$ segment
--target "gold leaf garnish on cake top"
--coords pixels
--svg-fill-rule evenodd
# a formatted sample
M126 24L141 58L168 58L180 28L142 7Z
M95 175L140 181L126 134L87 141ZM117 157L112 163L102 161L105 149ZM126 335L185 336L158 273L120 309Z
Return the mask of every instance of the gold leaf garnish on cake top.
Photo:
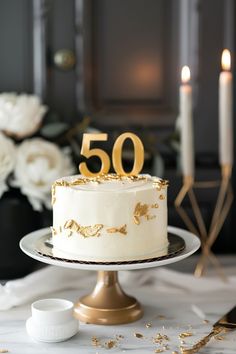
M69 182L68 182L64 180L59 180L61 181L57 181L52 184L51 192L52 196L51 204L54 205L56 201L56 187L59 186L60 186L64 187L69 186Z
M119 228L114 227L112 228L108 228L106 231L109 233L120 233L124 235L128 234L127 233L127 226L126 224L121 227Z
M64 225L64 229L68 229L74 232L80 233L82 236L87 237L91 237L98 236L100 235L100 231L103 227L103 225L101 224L97 224L89 226L82 226L72 219L71 219L67 221L66 222Z
M158 178L154 179L153 180L153 185L159 192L161 189L165 189L169 184L169 181L167 180L162 179Z
M88 177L84 177L82 176L70 181L63 180L63 179L55 181L52 185L52 202L51 200L52 205L54 205L56 201L56 187L71 187L80 185L84 185L90 183L100 183L108 181L116 181L114 180L125 181L133 182L147 180L149 179L145 176L140 175L136 176L126 176L114 174L110 173L112 174L102 174L98 176L89 178Z

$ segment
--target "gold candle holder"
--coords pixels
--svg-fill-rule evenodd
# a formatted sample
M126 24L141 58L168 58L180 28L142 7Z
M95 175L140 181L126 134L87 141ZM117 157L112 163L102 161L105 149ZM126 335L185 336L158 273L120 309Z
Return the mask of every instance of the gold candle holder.
M200 277L203 275L209 261L212 263L220 277L225 281L227 280L219 261L212 251L212 248L217 238L229 212L233 199L233 193L231 181L232 167L231 165L223 165L221 168L221 179L212 181L201 181L195 182L191 176L185 176L183 179L183 184L175 200L175 206L178 213L189 230L200 237L201 243L201 247L202 253L195 269L195 276ZM209 229L206 226L195 193L194 189L204 189L219 188L218 194ZM191 219L183 207L182 202L187 195L191 205L195 220L195 224Z

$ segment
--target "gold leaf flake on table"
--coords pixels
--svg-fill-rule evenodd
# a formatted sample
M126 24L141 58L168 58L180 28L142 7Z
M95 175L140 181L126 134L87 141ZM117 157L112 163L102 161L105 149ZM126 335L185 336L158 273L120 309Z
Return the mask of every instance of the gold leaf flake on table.
M101 343L99 339L95 336L93 336L91 340L92 341L92 345L97 347L102 345L101 344Z
M111 349L117 345L117 341L115 340L110 340L106 342L105 342L104 346L108 349Z
M145 327L148 328L152 327L152 323L147 323L146 322Z
M220 341L225 339L225 337L218 335L214 337L215 339Z
M209 322L209 320L205 319L203 321L204 324L208 324Z
M153 338L153 342L156 344L162 344L164 340L165 341L169 341L169 337L168 336L164 334L159 333Z
M139 333L136 333L135 331L134 336L137 338L143 338L144 337L143 334Z
M184 332L180 334L179 333L179 338L182 339L188 337L193 336L193 333L191 332Z

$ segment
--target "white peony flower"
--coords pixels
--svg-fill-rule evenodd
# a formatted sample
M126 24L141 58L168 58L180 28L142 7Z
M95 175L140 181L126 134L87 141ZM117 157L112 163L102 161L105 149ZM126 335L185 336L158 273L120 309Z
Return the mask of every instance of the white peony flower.
M4 192L8 190L7 183L6 185L6 180L8 176L13 170L15 163L16 154L16 150L14 144L11 139L10 139L6 137L0 132L0 198Z
M30 202L35 210L42 210L43 203L49 209L51 206L50 202L51 196L51 186L54 181L59 178L74 173L74 168L71 159L67 153L61 150L54 144L46 141L40 138L31 138L33 139L26 140L18 146L16 165L14 173L14 179L11 184L20 188L22 193L27 196Z
M5 131L7 135L12 136L19 138L24 138L24 137L33 135L39 128L42 121L44 115L47 110L46 106L41 105L40 99L37 96L24 94L18 95L14 93L4 93L0 95L0 130Z

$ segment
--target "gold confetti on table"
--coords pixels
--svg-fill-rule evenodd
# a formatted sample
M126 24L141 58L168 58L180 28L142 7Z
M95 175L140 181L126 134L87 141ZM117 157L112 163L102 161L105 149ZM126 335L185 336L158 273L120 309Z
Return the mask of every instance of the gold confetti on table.
M7 353L10 352L6 349L0 349L0 353Z
M156 348L155 353L161 353L165 351L162 349L157 349Z
M117 342L116 340L110 340L106 342L105 342L104 346L108 349L111 349L116 346Z
M137 338L143 338L143 335L140 333L134 333L134 336Z
M180 339L192 336L194 334L191 332L184 332L180 334L179 337Z
M116 338L117 340L124 339L124 336L120 334L121 335L116 335Z
M92 345L95 346L101 346L100 340L96 337L94 335L91 340L92 341Z
M153 342L156 344L162 344L164 340L165 341L169 341L169 337L166 335L165 334L163 335L159 333L153 338Z
M152 327L152 323L147 323L146 322L145 327L148 328Z
M172 351L172 354L178 354L180 353L176 351Z
M162 315L158 315L157 318L161 320L167 319L166 318L166 316Z
M218 336L220 335L216 336L215 335L215 339L220 341L226 339L222 336Z
M208 324L209 322L209 320L205 319L204 318L203 323Z

